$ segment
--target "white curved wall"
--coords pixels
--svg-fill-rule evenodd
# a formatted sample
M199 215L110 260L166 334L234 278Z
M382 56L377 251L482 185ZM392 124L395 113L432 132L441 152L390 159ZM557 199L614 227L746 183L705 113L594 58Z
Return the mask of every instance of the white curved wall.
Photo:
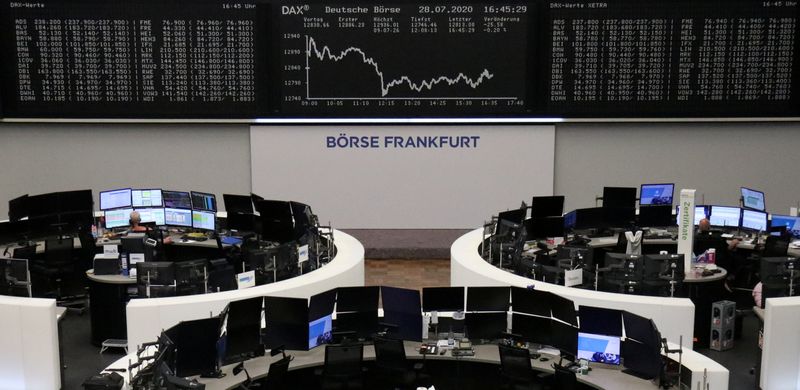
M166 298L136 299L130 301L126 308L128 346L132 349L146 342L154 342L162 330L169 328L182 321L205 318L219 314L230 301L262 296L276 296L300 298L308 298L313 295L341 286L364 286L364 247L353 237L340 231L333 231L337 253L333 260L323 267L309 273L283 281L246 289L199 295Z
M534 283L538 290L548 291L573 300L576 305L584 305L604 307L628 311L644 317L653 319L662 335L671 342L678 344L681 336L683 336L683 347L692 349L692 343L694 316L694 305L689 298L668 298L610 293L568 287L537 281L510 273L492 265L480 257L478 250L482 237L482 229L476 229L464 235L454 242L451 248L451 286L512 286L525 287Z
M764 328L760 383L761 389L778 390L791 390L800 389L800 347L800 333L797 328L800 323L800 297L787 297L785 298L770 298L766 300L764 316Z
M44 389L58 389L60 385L60 369L58 335L56 312L56 301L51 299L27 298L0 296L0 389L7 390Z

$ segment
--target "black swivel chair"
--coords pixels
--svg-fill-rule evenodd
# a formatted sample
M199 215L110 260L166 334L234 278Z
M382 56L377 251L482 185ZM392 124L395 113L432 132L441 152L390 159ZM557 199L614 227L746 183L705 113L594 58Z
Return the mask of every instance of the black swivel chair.
M575 373L564 367L559 365L554 364L553 367L555 371L554 373L552 385L553 385L553 389L564 390L575 390L579 389L579 385Z
M266 378L262 381L263 386L260 388L264 388L267 390L278 390L289 389L286 379L289 365L292 359L292 356L286 356L281 359L270 364Z
M50 295L55 297L60 305L79 310L82 315L86 308L86 290L82 272L74 258L74 242L71 237L64 239L58 238L46 239L45 244L44 262L35 261L32 270L38 273L48 281L50 291L45 291L45 295Z
M419 374L423 367L422 363L413 364L413 371L409 370L409 365L406 357L404 344L402 340L376 336L374 339L374 346L376 357L375 365L379 373L378 387L392 389L400 388L407 389L417 389L416 383L421 379Z
M789 236L768 236L765 242L762 257L780 257L787 256L790 240Z
M321 386L322 389L360 389L364 388L362 364L363 360L363 344L358 343L354 344L330 344L326 346Z
M518 348L511 346L499 344L500 364L501 364L500 371L503 382L503 388L510 389L528 389L535 388L536 382L536 375L532 368L530 352L527 348Z

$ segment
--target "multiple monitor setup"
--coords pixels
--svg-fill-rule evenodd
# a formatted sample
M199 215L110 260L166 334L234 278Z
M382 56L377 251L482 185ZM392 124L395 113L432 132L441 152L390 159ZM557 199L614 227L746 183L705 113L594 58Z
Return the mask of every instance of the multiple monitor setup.
M131 211L138 211L142 219L142 223L183 228L190 228L203 231L216 231L216 197L212 194L193 191L189 192L163 190L159 189L135 189L126 188L114 190L101 191L99 195L100 201L100 208L104 213L105 227L111 229L124 227L130 224L129 218Z
M421 297L419 291L383 286L343 287L314 295L310 299L278 297L259 297L230 302L220 315L206 319L182 322L163 332L156 343L158 351L134 373L133 383L149 383L163 379L159 375L219 377L221 365L241 363L266 354L266 350L273 350L273 355L288 350L306 351L348 338L368 339L379 334L396 339L422 342L423 312L468 310L463 320L452 319L451 329L459 322L465 336L473 340L488 339L517 345L524 343L534 350L548 346L559 350L561 357L571 361L582 359L597 363L625 366L627 373L646 379L663 378L664 366L661 350L663 342L657 329L652 321L625 311L583 306L576 312L572 301L548 292L515 287L471 287L466 290L462 287L424 288ZM378 298L383 302L384 317L378 318ZM165 369L156 370L162 363Z
M30 237L38 237L53 234L72 234L92 224L93 199L91 190L77 190L57 192L35 195L23 195L9 201L8 215L9 220L1 224L6 225L1 229L9 231L13 240L26 239Z

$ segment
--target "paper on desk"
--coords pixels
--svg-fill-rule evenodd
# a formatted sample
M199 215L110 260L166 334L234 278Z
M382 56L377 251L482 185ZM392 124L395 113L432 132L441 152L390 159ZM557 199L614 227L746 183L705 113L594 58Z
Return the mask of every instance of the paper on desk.
M106 254L117 254L118 252L118 245L103 245L105 255Z

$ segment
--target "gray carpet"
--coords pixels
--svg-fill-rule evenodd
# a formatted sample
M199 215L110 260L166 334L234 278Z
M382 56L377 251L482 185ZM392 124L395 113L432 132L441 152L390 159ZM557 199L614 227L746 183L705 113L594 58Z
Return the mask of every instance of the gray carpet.
M124 356L124 349L108 349L103 355L99 354L100 349L90 344L90 316L88 311L81 316L74 312L68 312L65 318L61 321L62 335L60 342L64 358L62 365L67 366L64 370L64 389L71 390L76 389L82 389L81 385L87 378L98 373L113 362Z

